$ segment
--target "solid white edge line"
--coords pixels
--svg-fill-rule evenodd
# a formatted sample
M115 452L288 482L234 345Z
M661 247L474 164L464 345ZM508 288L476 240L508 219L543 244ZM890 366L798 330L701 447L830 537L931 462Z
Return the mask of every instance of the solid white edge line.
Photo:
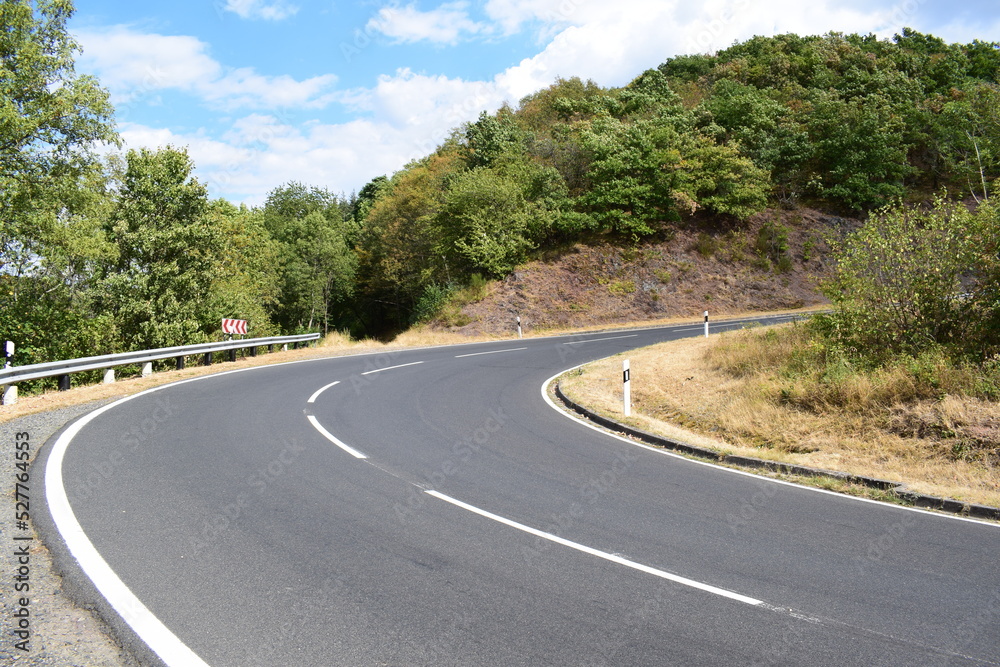
M308 405L314 403L322 392L338 384L341 381L335 381L319 389L313 394L310 397L307 401Z
M324 428L313 415L306 415L309 421L318 432L337 446L358 459L367 459L366 455L344 443L338 439Z
M994 528L1000 528L1000 524L972 518L937 512L860 497L773 478L688 457L671 451L628 438L605 429L573 413L569 409L558 406L548 395L547 388L561 376L594 362L590 361L573 367L560 372L547 379L541 386L541 394L546 403L558 413L586 427L630 445L642 448L657 454L676 458L694 464L709 467L726 472L776 484L788 486L808 491L832 496L841 499L873 504L886 508L914 512L933 517L988 526Z
M765 604L763 601L731 591L700 582L653 567L638 563L613 554L601 551L531 527L489 512L433 490L425 490L425 493L461 508L505 525L584 553L699 590L754 606L761 606Z
M164 625L131 591L105 561L84 532L71 508L63 483L62 468L65 453L71 441L87 423L107 410L135 396L106 405L82 417L61 434L53 446L46 464L45 475L46 497L50 513L58 530L72 555L100 593L146 645L166 664L172 667L209 666Z
M527 347L521 347L517 348L514 348L498 350L460 355L457 355L453 358L462 358L476 356L495 354L505 352L516 351L520 351L528 349Z
M405 364L402 364L385 368L377 369L361 373L361 375L367 375L371 374L405 367L415 365L423 364L423 361L418 361Z

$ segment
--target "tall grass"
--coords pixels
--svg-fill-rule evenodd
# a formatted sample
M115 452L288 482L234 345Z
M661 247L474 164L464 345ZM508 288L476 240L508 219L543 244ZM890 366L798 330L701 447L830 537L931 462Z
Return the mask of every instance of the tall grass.
M746 330L724 338L706 351L706 361L714 368L736 378L757 378L775 401L819 412L832 409L845 409L859 412L884 409L921 400L939 400L947 396L959 396L994 401L1000 398L1000 362L978 365L952 358L942 349L934 349L915 356L897 356L877 366L850 356L827 340L810 324L797 324L783 329Z

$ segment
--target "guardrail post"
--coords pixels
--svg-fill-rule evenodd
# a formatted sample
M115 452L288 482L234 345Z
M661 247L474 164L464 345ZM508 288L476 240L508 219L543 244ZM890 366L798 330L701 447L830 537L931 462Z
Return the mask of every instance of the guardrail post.
M11 384L9 385L3 385L2 402L5 405L11 405L17 402L17 384Z
M106 384L110 384L115 382L115 371L112 367L104 370L103 383Z
M234 347L228 351L229 361L231 362L235 362L237 358L237 351Z
M141 371L141 377L148 377L152 375L153 371L152 366L152 362L147 362L143 364Z
M249 356L252 357L256 357L257 355L257 347L252 345L249 349Z
M185 356L181 356L176 358L176 369L179 370L183 370L185 367Z
M268 353L273 353L274 351L274 347L276 347L272 344L270 344L266 347L268 347Z
M69 374L63 374L58 376L58 391L68 391L71 387L71 382Z
M212 364L212 360L213 354L212 352L206 352L204 356L203 363L204 366L209 366Z

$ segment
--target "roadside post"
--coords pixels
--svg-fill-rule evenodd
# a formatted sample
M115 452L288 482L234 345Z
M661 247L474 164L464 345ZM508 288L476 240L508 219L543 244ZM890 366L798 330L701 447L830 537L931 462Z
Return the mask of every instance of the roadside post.
M518 338L522 340L522 333L521 320L520 316L517 316L516 320L517 326Z
M10 405L17 402L17 384L11 384L2 386L2 403L5 405ZM5 341L3 349L4 360L3 365L5 369L11 367L15 349L15 345L13 341Z
M707 310L704 313L704 327L705 337L708 338L709 336L709 314Z
M630 361L626 358L623 362L623 406L624 416L629 417L631 414L631 403L630 380Z

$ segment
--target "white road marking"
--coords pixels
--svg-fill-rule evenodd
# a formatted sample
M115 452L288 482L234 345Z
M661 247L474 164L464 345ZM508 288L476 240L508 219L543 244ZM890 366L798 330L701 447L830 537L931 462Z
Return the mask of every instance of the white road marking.
M206 663L165 626L132 592L105 561L84 532L71 508L63 483L62 468L65 453L72 440L86 424L102 413L145 392L115 402L88 414L78 420L62 433L54 445L46 464L45 483L47 503L55 524L70 552L104 598L138 636L168 667L209 667Z
M520 347L518 348L514 348L475 353L459 355L456 355L455 358L460 358L493 354L505 352L515 351L519 351L529 349L526 347Z
M417 361L419 362L414 362L385 368L377 369L361 373L361 375L367 375L371 374L405 367L425 363L422 361Z
M653 567L638 563L610 553L604 552L528 526L489 512L433 490L425 490L427 494L466 510L516 529L576 550L594 556L683 585L753 606L767 606L763 601L734 592L687 578Z
M314 403L322 392L338 384L341 381L335 381L317 390L307 401L308 405Z
M563 344L570 345L581 344L585 343L601 341L620 339L638 337L638 334L631 334L633 335L628 335L600 338L572 341Z
M367 459L366 455L344 443L337 438L324 428L313 415L306 415L309 421L318 432L337 446L358 459Z

